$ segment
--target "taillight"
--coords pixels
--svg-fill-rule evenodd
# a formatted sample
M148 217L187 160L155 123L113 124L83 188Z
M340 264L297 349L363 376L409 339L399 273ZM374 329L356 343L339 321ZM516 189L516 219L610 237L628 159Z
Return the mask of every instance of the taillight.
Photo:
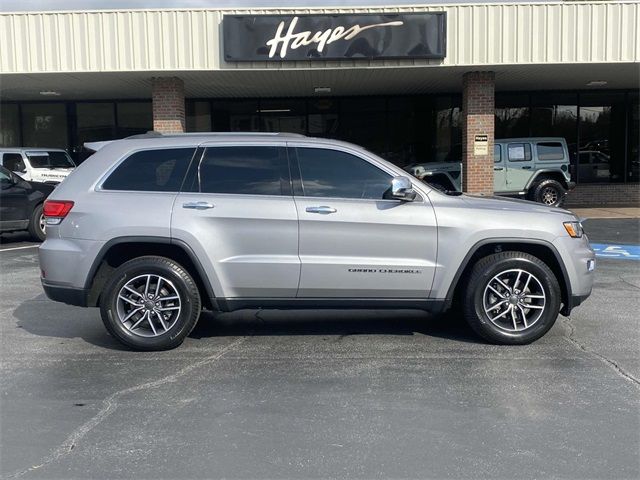
M46 200L43 207L43 215L44 215L46 224L50 225L54 225L58 224L65 218L72 208L75 202L71 201L68 201Z

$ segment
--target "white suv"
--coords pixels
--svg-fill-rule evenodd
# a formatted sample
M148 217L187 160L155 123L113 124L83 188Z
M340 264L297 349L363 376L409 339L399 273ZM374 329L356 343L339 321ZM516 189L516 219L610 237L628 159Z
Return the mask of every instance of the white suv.
M57 184L63 181L71 172L76 166L66 151L61 149L37 148L0 148L0 164L26 181L30 181L53 184Z

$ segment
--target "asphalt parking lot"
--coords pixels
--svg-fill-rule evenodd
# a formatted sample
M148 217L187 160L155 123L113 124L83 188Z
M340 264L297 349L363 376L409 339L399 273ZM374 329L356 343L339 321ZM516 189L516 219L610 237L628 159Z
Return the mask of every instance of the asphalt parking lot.
M592 297L568 318L560 317L548 336L527 347L492 346L481 342L456 318L435 319L416 311L301 312L245 311L220 315L206 314L183 346L170 352L140 354L122 349L104 330L97 310L70 307L46 300L39 284L36 248L20 235L5 235L0 242L0 337L2 348L0 423L0 473L7 478L544 478L640 478L640 261L624 255L599 258L596 284ZM639 245L638 219L588 220L585 225L593 243Z

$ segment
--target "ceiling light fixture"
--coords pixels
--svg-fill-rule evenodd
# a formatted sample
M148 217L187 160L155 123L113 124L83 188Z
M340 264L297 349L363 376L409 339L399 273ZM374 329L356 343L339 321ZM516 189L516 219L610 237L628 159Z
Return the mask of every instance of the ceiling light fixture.
M315 87L314 90L315 93L321 93L326 94L331 93L332 90L331 87Z
M61 94L60 92L49 90L43 90L45 91L40 91L39 94L45 96L60 96Z
M586 86L591 87L599 87L607 85L608 82L603 80L598 80L596 81L589 81L586 85Z

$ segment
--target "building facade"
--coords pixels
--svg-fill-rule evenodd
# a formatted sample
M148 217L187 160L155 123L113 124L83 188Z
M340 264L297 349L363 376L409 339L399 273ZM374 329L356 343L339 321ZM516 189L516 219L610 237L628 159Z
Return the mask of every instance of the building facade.
M639 162L640 2L604 2L500 4L460 4L399 7L307 9L191 9L21 13L0 13L0 145L62 147L79 156L83 142L111 139L148 131L286 131L353 141L400 165L436 161L462 161L465 191L490 194L493 184L492 144L495 138L557 136L566 138L571 153L572 175L579 185L569 197L569 205L627 205L640 203ZM475 148L478 141L486 142L488 149Z

